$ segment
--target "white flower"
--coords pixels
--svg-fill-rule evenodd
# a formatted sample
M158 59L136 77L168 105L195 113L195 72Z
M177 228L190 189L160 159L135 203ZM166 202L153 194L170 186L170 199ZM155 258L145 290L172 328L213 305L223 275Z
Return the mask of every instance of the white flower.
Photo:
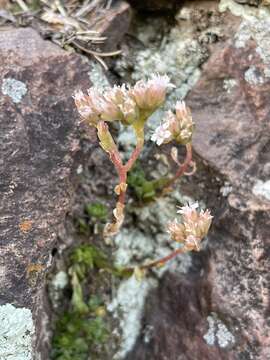
M181 100L179 101L177 101L175 108L176 109L176 113L179 112L179 116L180 116L187 113L187 108L185 102L186 101Z
M188 214L192 212L198 208L199 206L198 202L194 202L196 203L186 205L182 207L180 207L180 209L176 212L183 215L184 215Z
M170 78L166 75L162 75L156 74L155 75L154 74L150 80L148 80L148 86L152 86L152 85L159 88L163 88L165 89L171 87L171 88L175 88L175 85L170 82Z
M151 140L157 144L159 146L163 143L170 138L171 134L169 130L168 129L169 124L168 123L164 123L157 127L155 131L151 137Z

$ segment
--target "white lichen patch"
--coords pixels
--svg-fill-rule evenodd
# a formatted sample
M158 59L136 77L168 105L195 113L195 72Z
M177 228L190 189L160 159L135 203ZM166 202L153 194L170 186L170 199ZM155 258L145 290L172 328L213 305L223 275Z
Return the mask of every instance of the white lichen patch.
M130 74L134 82L143 79L147 79L152 73L167 74L171 79L176 87L169 95L163 110L171 109L174 106L176 101L185 97L189 91L199 79L201 74L201 65L208 57L208 51L206 46L204 46L197 36L194 24L194 29L190 26L181 26L177 24L168 32L170 33L162 38L156 33L156 28L157 24L146 23L141 25L139 29L138 36L145 43L145 49L139 49L134 51L132 65L135 70ZM116 68L120 75L124 77L129 72L129 68L123 58L117 61ZM208 29L208 34L217 31L212 29ZM160 121L160 114L156 121Z
M53 278L51 283L53 287L57 290L63 290L68 284L68 277L67 273L63 271L59 271Z
M221 347L221 348L225 348L234 344L235 343L235 339L234 335L230 332L226 325L219 319L215 313L211 313L207 318L208 324L208 331L203 337L207 344L211 346L217 345Z
M268 200L270 200L270 180L264 182L260 180L258 180L253 187L252 191L254 195L263 197Z
M237 85L237 81L234 79L224 79L223 83L223 87L225 91L229 94L230 94Z
M266 67L264 70L264 74L266 77L270 77L270 44L269 40L270 34L270 11L269 7L261 7L257 8L253 6L243 5L239 4L232 0L221 0L219 6L219 10L222 12L228 10L236 16L240 16L243 19L235 35L235 47L240 48L245 47L247 42L252 39L257 43L256 51L260 56Z
M4 305L0 306L0 360L32 360L32 339L34 332L34 328L31 311L25 308L17 308L9 303Z
M157 49L149 48L138 52L135 62L135 70L132 74L133 80L146 79L154 71L161 74L167 74L173 81L176 86L176 90L172 92L169 98L173 103L177 99L183 99L200 77L201 72L199 68L207 56L205 49L199 44L198 40L192 38L192 36L187 36L183 30L176 27L172 29L167 42L163 44ZM167 107L171 107L170 103Z
M155 243L148 238L145 234L140 231L136 229L124 229L115 237L115 243L117 250L115 253L115 263L120 266L129 266L134 258L142 259L143 258L150 258L154 252L155 247Z
M12 99L14 103L20 103L23 97L27 92L27 89L26 85L22 82L12 78L5 78L2 83L2 85L1 89L3 94L8 96Z
M69 279L68 278L68 274L64 271L61 270L54 275L52 279L49 283L48 292L49 290L49 296L53 307L56 309L60 306L61 306L61 300L63 296L63 291L68 284Z
M231 0L221 0L219 4L219 11L222 12L229 10L233 15L241 17L246 20L251 20L255 18L267 18L267 14L269 14L267 7L259 7L259 8L245 4L245 5L235 2L237 1Z
M226 197L231 193L233 189L229 182L226 181L222 187L220 188L220 192L222 195L222 196Z
M141 325L141 319L143 312L145 300L149 291L157 286L157 282L154 278L147 277L138 281L134 275L122 282L117 291L117 295L107 307L108 311L114 312L114 316L120 317L120 325L122 332L121 342L119 350L114 356L113 359L124 359L128 352L132 350L137 338L140 333Z
M245 72L244 77L247 82L252 85L260 85L264 84L265 80L264 76L259 72L261 71L254 66L252 66Z
M92 63L92 65L91 69L88 73L89 77L91 82L94 87L101 90L109 86L110 86L109 82L106 76L105 75L103 70L100 64L96 63Z

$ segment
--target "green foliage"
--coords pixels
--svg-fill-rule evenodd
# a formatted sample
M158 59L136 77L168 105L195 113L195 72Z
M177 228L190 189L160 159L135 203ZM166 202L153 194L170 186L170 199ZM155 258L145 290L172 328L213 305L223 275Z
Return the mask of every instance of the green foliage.
M168 180L167 178L162 178L155 180L150 181L146 179L145 173L141 166L140 166L137 162L131 171L128 175L128 184L133 191L136 197L139 201L147 201L152 200L156 197L158 192L162 190L162 189L166 184Z
M101 203L90 203L86 205L85 205L84 209L85 213L83 217L75 217L74 220L74 224L79 234L85 235L87 236L91 233L93 232L93 227L95 226L100 227L102 223L106 222L106 220L108 216L108 210L106 206Z
M83 244L74 248L69 257L69 268L68 272L70 276L70 283L72 291L71 304L71 310L62 314L57 321L52 344L52 360L87 360L92 352L92 348L105 342L108 336L108 330L102 316L97 316L99 308L102 308L102 299L96 295L91 296L87 302L85 299L85 295L83 290L85 286L87 278L91 270L95 268L109 269L110 265L104 253L91 244Z
M106 206L100 203L90 203L92 204L88 204L85 206L85 210L87 214L90 218L94 218L100 220L106 220L106 219L108 215L108 211Z
M111 269L109 262L105 254L94 246L89 244L82 244L74 249L70 255L70 261L71 265L69 269L69 273L71 278L72 292L72 297L71 301L74 309L80 313L84 313L88 311L88 308L84 301L83 296L83 292L82 287L85 280L90 270L94 268L103 269Z
M70 259L71 265L79 265L81 269L83 272L82 276L84 276L86 271L86 270L94 268L95 266L98 268L104 267L107 263L106 256L103 252L96 247L90 244L82 244L74 249L70 255Z
M101 317L93 317L90 315L83 315L74 311L72 312L66 312L57 320L55 335L53 339L53 343L52 360L86 360L90 358L91 348L94 345L104 344L109 334L104 321Z
M85 219L81 218L75 218L74 220L74 224L76 228L78 233L80 234L87 235L90 233L90 229L89 224Z

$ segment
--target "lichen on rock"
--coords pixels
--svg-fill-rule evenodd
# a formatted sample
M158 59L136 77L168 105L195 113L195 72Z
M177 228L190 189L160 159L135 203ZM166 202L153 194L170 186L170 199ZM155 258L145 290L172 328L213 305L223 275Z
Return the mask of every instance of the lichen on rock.
M17 308L11 304L6 304L1 306L0 307L0 360L32 360L32 337L34 333L34 327L33 322L32 315L30 310L25 308Z
M261 180L257 180L257 181L254 185L252 191L254 195L262 197L267 200L270 200L270 180L268 180L264 182Z
M121 339L120 347L117 353L113 357L113 359L124 359L128 352L130 352L134 346L141 329L141 320L143 313L146 296L147 296L150 290L157 286L157 281L152 278L146 278L139 281L134 275L126 280L122 281L112 302L107 307L108 311L113 312L115 317L120 317Z
M241 5L232 0L221 0L219 6L220 11L223 12L227 10L231 11L231 13L242 18L242 21L234 37L234 43L237 48L244 48L249 40L253 39L256 43L256 51L260 56L265 65L264 73L266 77L270 77L270 71L269 73L270 63L270 46L269 42L270 30L270 11L268 7L263 7L255 8L255 7L246 5L246 6Z
M217 314L213 313L212 313L207 317L208 325L208 329L207 333L203 336L204 339L208 345L213 346L217 344L222 348L225 348L229 346L234 344L235 340L235 339L234 335L230 332L226 325L218 318Z
M2 88L2 93L10 97L14 103L19 103L25 95L27 92L27 88L25 84L21 81L11 78L4 78L6 79L3 79L1 90Z

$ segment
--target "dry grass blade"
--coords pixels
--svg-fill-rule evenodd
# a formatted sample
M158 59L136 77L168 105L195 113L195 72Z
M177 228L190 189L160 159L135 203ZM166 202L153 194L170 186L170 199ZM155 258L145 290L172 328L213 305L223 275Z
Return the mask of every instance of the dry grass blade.
M27 6L23 0L16 0L16 1L19 6L23 11L28 12L29 10L28 6Z
M100 24L110 21L110 16L107 11L111 8L112 0L87 0L83 1L75 0L40 0L38 9L35 11L28 7L26 0L15 0L22 10L22 12L15 14L16 23L21 24L26 20L29 25L34 18L36 23L47 35L48 33L52 41L60 46L64 47L71 44L74 48L82 51L86 54L93 56L107 70L107 66L102 58L120 55L122 50L107 52L100 52L95 49L91 49L91 45L99 45L104 43L108 38L102 35L97 29L104 29ZM41 20L38 24L37 20Z
M93 55L101 57L107 57L116 56L122 53L122 50L119 50L111 52L104 52L100 53L86 48L83 46L79 44L75 41L70 42L76 47L81 50L92 55Z

